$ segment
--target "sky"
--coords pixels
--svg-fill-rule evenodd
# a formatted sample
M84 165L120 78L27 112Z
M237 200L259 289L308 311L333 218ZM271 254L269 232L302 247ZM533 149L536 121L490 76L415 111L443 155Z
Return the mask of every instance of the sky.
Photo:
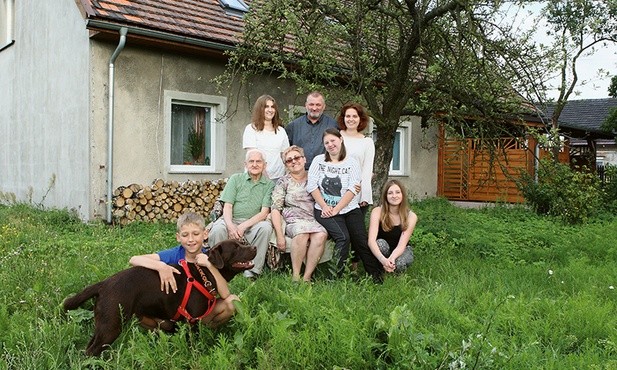
M580 96L574 96L571 100L584 99L609 98L608 93L608 88L610 84L610 77L599 77L597 71L601 69L607 70L611 76L617 75L617 45L613 44L605 47L602 47L592 56L581 57L577 63L577 72L579 76L579 80L588 80L587 84L583 86L579 85L575 86L575 91L580 91Z
M609 98L608 92L608 88L610 84L611 76L617 75L617 44L613 43L606 45L602 45L598 44L594 53L590 55L584 55L580 57L577 62L577 67L578 81L569 100ZM527 28L531 27L531 22L534 17L542 8L542 4L535 4L527 7L522 11L519 9L509 9L508 13L516 14L519 20L514 23L520 22L521 28ZM536 29L534 40L540 43L549 44L550 40L543 29L540 27ZM553 90L548 92L548 97L555 99L558 97L558 90ZM609 73L609 77L603 76L598 71L602 69ZM559 80L555 79L553 84L558 86Z

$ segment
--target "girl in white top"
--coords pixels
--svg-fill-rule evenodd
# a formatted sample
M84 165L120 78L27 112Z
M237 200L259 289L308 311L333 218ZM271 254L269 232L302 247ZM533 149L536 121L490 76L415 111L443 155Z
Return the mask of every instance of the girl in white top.
M248 150L256 148L260 150L265 154L266 166L266 175L274 181L285 174L285 167L281 158L281 153L290 146L287 134L282 125L277 104L273 97L266 95L262 95L256 101L252 113L252 123L246 126L243 136L243 148Z
M361 189L359 203L360 208L365 216L369 206L373 204L372 189L372 182L375 148L374 143L371 137L366 137L362 132L368 125L369 117L362 105L355 103L347 103L341 109L337 118L337 121L340 132L344 139L347 154L355 159L360 163L361 173Z

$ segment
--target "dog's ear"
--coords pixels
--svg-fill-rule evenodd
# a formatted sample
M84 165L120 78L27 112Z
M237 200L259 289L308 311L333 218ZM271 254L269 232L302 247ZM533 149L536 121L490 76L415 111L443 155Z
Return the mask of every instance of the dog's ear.
M224 264L224 262L220 252L220 246L216 246L209 251L208 254L209 261L218 269L219 269L223 268Z

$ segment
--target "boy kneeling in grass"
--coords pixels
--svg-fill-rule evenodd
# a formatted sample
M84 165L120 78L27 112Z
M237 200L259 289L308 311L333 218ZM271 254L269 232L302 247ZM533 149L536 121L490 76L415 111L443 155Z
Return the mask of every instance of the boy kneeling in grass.
M215 266L212 265L205 253L204 242L208 237L204 219L200 214L189 212L178 217L176 239L181 244L176 247L151 254L138 255L130 258L129 263L133 266L139 266L158 271L161 283L161 291L176 293L177 287L174 274L180 274L180 271L169 264L178 264L181 259L203 266L209 269L215 278L217 289L220 299L217 299L214 307L210 313L201 319L201 323L211 328L215 328L227 322L235 314L234 300L240 300L237 296L230 293L227 283ZM147 329L155 329L159 328L168 331L173 330L173 323L169 321L147 317L142 317L140 324Z

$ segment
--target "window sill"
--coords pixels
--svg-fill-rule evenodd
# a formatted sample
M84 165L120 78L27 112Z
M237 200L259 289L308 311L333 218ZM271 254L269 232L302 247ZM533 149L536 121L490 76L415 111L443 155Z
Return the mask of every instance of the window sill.
M223 171L219 170L206 166L171 166L168 171L168 173L173 174L222 174Z
M7 49L16 43L15 42L13 39L11 42L1 47L0 48L0 52L1 52L6 49Z

